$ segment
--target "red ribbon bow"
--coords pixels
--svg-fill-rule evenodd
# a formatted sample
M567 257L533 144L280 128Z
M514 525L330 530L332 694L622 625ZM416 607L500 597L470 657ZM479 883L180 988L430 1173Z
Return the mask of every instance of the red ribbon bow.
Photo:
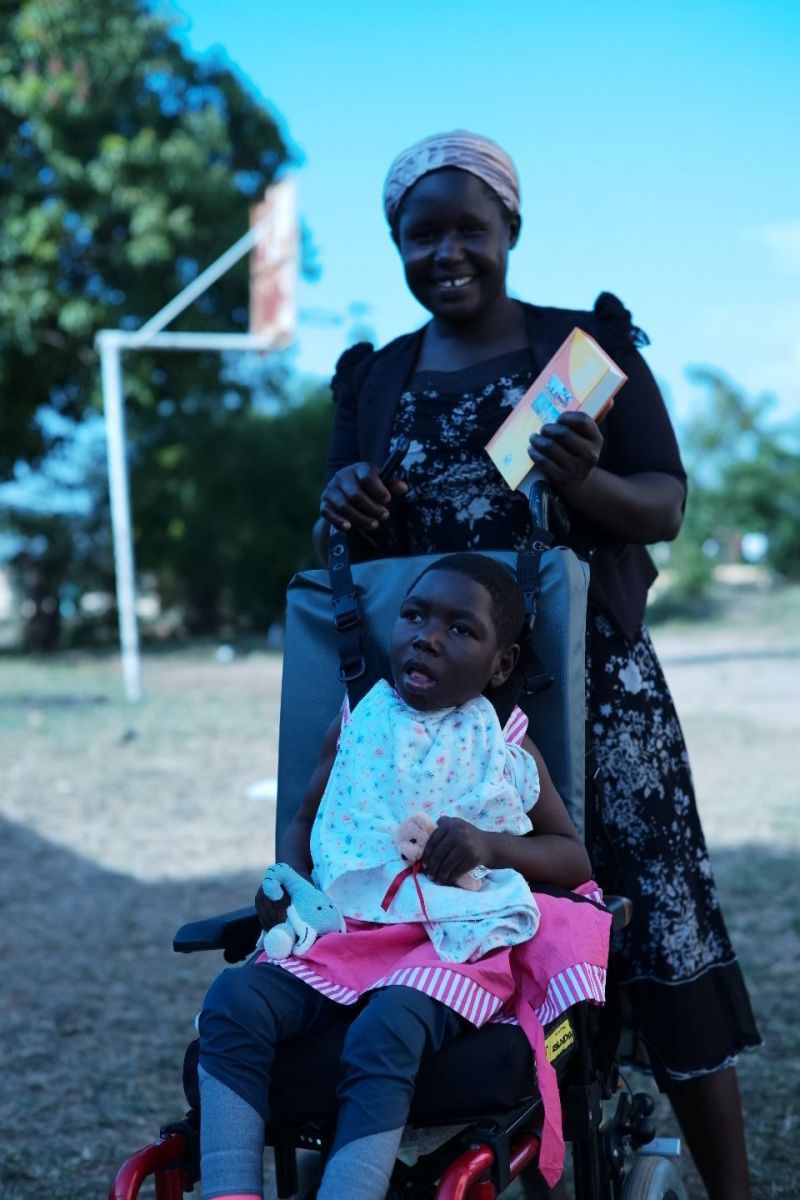
M418 861L413 864L401 870L395 877L388 888L381 905L384 912L388 910L403 882L409 877L413 879L425 921L429 926L431 923L427 911L422 891L418 879L418 875L422 864Z

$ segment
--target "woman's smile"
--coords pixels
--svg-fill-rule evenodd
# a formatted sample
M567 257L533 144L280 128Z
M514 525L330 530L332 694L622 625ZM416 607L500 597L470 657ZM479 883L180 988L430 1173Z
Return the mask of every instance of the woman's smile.
M397 242L402 258L409 288L420 303L432 313L463 321L474 321L506 296L505 281L508 253L516 238L517 227L504 212L501 204L481 180L464 171L445 169L426 176L409 189L401 207L397 228Z
M439 287L446 290L457 289L461 289L474 281L475 275L465 275L457 278L447 278L435 279L434 283Z

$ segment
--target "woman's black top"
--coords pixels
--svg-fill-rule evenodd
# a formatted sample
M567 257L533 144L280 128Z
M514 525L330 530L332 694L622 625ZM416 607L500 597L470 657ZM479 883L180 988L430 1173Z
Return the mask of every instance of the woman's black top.
M672 426L657 385L637 347L646 340L618 299L603 293L591 313L524 305L530 348L453 372L415 372L423 331L401 337L376 353L367 343L352 348L341 357L332 385L337 408L330 444L327 478L352 461L382 462L394 438L406 434L412 443L405 462L410 490L402 502L394 501L389 542L381 548L365 545L363 557L476 549L514 549L525 545L532 527L527 502L521 494L509 490L482 447L573 328L578 326L596 338L628 376L601 428L604 438L599 466L621 476L647 471L665 472L687 482ZM572 511L569 545L591 561L590 598L632 639L642 622L648 590L657 573L644 545L611 539L597 524Z
M452 372L430 371L415 373L402 393L393 425L392 442L405 435L411 444L403 463L409 490L404 502L406 549L413 554L453 552L466 549L521 549L529 543L532 523L527 498L507 486L483 447L527 389L534 376L530 350L524 350Z

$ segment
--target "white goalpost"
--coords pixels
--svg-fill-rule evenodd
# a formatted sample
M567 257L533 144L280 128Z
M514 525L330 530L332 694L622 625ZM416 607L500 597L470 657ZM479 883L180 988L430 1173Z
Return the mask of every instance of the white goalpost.
M154 350L177 351L262 352L287 348L294 339L299 242L293 177L287 177L268 189L262 202L251 211L251 229L138 330L100 329L95 340L101 363L101 384L106 427L107 456L120 642L125 695L132 702L142 698L141 666L125 428L125 403L121 356L123 351ZM168 324L251 250L256 252L251 267L250 334L220 333L164 332Z

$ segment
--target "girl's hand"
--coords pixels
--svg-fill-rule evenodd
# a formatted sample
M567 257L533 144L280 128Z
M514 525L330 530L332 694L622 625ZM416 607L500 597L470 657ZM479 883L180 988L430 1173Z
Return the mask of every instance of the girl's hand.
M585 481L598 462L604 439L596 422L583 412L566 412L561 415L557 422L545 425L539 433L532 436L529 443L528 453L538 470L567 500Z
M261 886L259 886L254 901L258 918L263 930L267 931L286 920L286 915L290 900L287 890L282 889L282 898L278 901L273 901L266 896Z
M422 868L434 882L447 885L453 884L456 878L479 865L485 865L488 854L487 834L461 818L440 817L429 839L422 858Z
M320 516L344 532L354 527L357 531L376 531L389 517L389 505L393 497L403 495L408 489L407 483L395 475L384 484L381 480L378 466L365 462L359 462L340 469L327 484L322 494L320 505Z

